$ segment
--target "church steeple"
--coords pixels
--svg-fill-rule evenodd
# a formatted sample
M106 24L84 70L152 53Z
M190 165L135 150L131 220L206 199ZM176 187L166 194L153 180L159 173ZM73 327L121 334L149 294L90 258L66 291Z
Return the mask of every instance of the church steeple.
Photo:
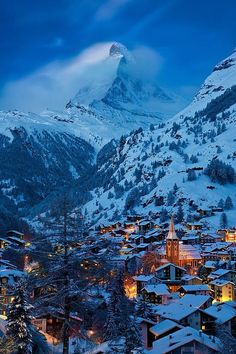
M179 239L176 234L174 224L174 219L172 215L170 222L170 225L168 235L166 239L166 254L168 261L177 265L179 264Z
M174 219L172 214L170 222L169 230L168 234L167 239L172 240L179 240L176 234L174 224Z

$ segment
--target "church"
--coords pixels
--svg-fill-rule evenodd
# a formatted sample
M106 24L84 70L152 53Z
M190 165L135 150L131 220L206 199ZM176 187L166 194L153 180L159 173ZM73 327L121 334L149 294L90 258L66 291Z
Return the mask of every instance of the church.
M168 234L166 238L166 245L161 247L158 251L160 258L161 263L169 262L178 265L178 266L188 268L194 272L201 264L201 256L199 252L195 247L191 245L187 245L183 244L181 240L178 237L175 231L174 221L174 217L171 217L169 230Z

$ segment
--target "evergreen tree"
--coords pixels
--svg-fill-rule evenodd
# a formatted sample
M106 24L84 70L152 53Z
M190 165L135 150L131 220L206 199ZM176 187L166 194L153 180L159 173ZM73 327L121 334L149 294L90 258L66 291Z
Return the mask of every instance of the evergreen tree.
M235 172L234 168L230 165L223 162L217 159L213 159L208 165L206 169L205 168L204 173L210 177L211 181L221 183L219 184L234 183L235 181Z
M164 208L163 207L160 213L160 221L161 223L165 222L168 218L168 211Z
M141 332L137 323L133 317L130 317L129 323L128 326L126 333L126 337L125 354L129 354L132 353L132 350L137 350L138 353L143 353L143 346Z
M32 320L31 311L32 307L28 301L26 289L26 282L22 280L17 283L14 289L14 299L9 309L8 318L7 330L7 334L14 342L17 354L32 354L32 331L31 318Z
M236 342L236 338L232 336L232 335L229 330L225 324L221 324L216 327L217 336L220 340L221 344L221 347L219 353L222 354L235 354Z
M176 183L175 183L173 187L173 194L176 194L178 190L178 187Z
M224 204L225 204L223 199L221 198L218 203L218 207L224 209Z
M71 214L70 209L70 205L66 197L58 202L54 217L50 219L43 220L45 228L47 229L48 234L40 239L36 244L37 254L44 245L45 238L53 240L53 243L50 243L48 251L43 248L43 253L47 255L47 259L42 270L43 277L39 277L37 273L32 280L35 285L46 289L49 287L55 290L52 292L46 293L38 297L34 303L38 313L46 311L52 313L59 311L62 313L63 325L62 334L63 350L63 354L69 354L70 314L75 300L80 290L80 284L83 280L83 276L78 277L78 269L82 259L78 260L75 256L76 250L73 246L74 242L79 242L85 235L85 226L78 224L78 215L75 213Z
M167 196L167 205L169 206L173 205L174 201L175 201L175 197L173 193L173 191L169 191L169 192Z
M184 217L184 212L182 207L181 204L178 208L176 215L176 219L177 223L181 223L183 221Z
M119 269L111 285L111 293L110 298L108 304L107 318L104 327L104 338L103 336L104 341L113 340L123 335L122 326L125 324L123 323L126 319L125 313L127 308L126 307L128 299L126 298L124 284L124 275L123 270ZM129 311L127 311L128 316Z
M231 196L228 196L225 201L224 208L228 210L233 208L233 203L231 198L229 197Z
M142 295L138 297L136 304L136 314L137 316L148 320L155 321L156 319L151 307L150 303L146 302L145 301Z
M224 229L225 228L226 228L228 223L227 218L227 217L226 213L222 213L221 215L220 222L220 227Z
M188 172L187 179L188 181L192 181L196 180L197 176L196 178L196 174L194 170L189 170Z

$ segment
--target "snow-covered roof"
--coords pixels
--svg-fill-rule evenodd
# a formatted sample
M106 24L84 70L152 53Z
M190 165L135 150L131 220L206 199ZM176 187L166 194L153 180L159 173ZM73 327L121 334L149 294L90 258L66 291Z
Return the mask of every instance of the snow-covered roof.
M216 266L216 261L206 261L204 265L205 268L215 268ZM225 261L219 261L219 263L220 265L225 264Z
M170 319L174 321L180 321L184 318L190 315L198 309L192 306L186 306L181 303L176 303L171 303L167 305L159 305L155 307L155 313L161 317L163 318Z
M185 281L189 281L194 279L203 280L197 276L187 274L185 275L184 275L181 279Z
M162 354L169 353L182 346L192 342L192 341L196 341L207 347L212 349L218 352L219 348L220 342L218 338L209 337L209 336L190 327L185 327L177 331L156 341L154 341L153 345L153 349L148 352L151 354Z
M132 278L136 281L146 282L149 281L154 278L154 275L137 275L139 276L135 276Z
M25 244L25 241L17 237L13 236L9 236L9 239L14 241L18 243Z
M181 241L179 244L179 251L180 249L179 255L179 259L181 260L186 259L184 260L191 259L198 259L200 260L202 258L197 248L192 245L188 244L183 244ZM166 255L166 248L167 247L163 246L158 250L158 253L162 255Z
M169 266L173 266L180 269L185 271L186 272L185 268L181 267L178 266L172 263L169 263L169 262L157 268L156 271L157 272Z
M193 285L185 285L181 286L182 289L187 292L198 291L209 291L211 290L207 284L195 284Z
M228 284L232 284L234 287L234 283L231 282L227 280L219 279L218 278L214 280L209 283L211 285L219 286L220 287Z
M147 220L145 220L141 222L140 221L139 226L144 226L148 225L153 221Z
M171 330L176 327L178 328L182 328L182 326L181 326L175 322L171 320L167 319L160 322L149 329L151 333L152 333L157 336L161 335L166 332L170 330Z
M184 318L188 316L194 312L198 309L204 304L212 298L208 295L196 295L188 294L179 299L175 299L174 301L167 305L158 305L154 307L155 311L155 313L159 315L164 318L173 320L174 321L179 321Z
M152 284L145 286L144 289L145 290L149 293L155 293L157 295L170 295L170 293L166 284Z
M214 316L217 320L218 322L223 323L227 322L232 319L235 318L236 318L236 309L231 306L225 303L223 304L217 305L213 305L204 310L207 314Z
M219 277L223 275L230 273L228 272L232 272L236 273L234 270L224 269L220 269L222 268L218 269L209 274L209 278L214 278Z
M21 277L25 274L23 272L18 270L12 269L8 269L4 268L6 269L0 269L0 277L12 277L10 276L17 277Z
M211 298L209 295L200 295L190 294L186 294L181 298L179 302L185 306L192 306L196 308L199 308L208 301L212 299Z

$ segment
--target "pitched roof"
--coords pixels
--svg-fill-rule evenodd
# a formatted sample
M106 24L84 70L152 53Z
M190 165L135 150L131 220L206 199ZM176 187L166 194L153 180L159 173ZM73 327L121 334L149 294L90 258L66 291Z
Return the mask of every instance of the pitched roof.
M161 335L166 332L170 330L171 330L176 327L180 329L182 326L171 320L167 319L156 324L149 329L151 333L153 333L155 335Z
M180 287L184 289L183 290L187 292L190 291L209 291L211 290L207 284L195 284L191 285L184 285Z
M141 275L143 274L135 276L132 278L136 281L146 282L149 281L154 278L154 275Z
M162 354L169 353L182 346L193 341L197 341L203 345L218 352L220 343L219 339L214 337L214 339L211 337L190 327L185 327L181 329L156 341L154 341L153 345L153 349L148 354Z
M225 303L223 304L217 305L213 305L208 308L204 310L204 312L217 318L217 322L222 323L228 322L230 320L234 318L236 318L236 309L231 306Z
M221 286L219 287L226 285L230 283L230 284L234 285L234 283L227 280L219 279L218 278L214 280L209 283L211 285L212 285Z
M175 265L177 264L171 263L169 263L169 262L157 268L156 271L157 272L169 266L173 266L186 272L186 269L182 267Z
M155 293L157 295L169 295L170 293L166 284L152 284L145 286L144 289L145 290L149 293Z

